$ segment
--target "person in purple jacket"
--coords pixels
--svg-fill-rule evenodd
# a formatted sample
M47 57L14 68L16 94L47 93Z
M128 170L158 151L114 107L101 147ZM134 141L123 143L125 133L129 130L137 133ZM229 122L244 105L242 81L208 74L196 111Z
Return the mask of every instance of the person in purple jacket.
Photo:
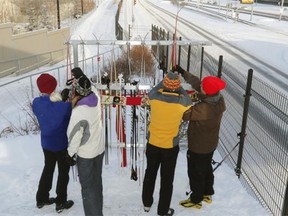
M69 180L69 172L70 166L66 160L68 143L67 130L72 110L72 106L70 102L63 102L60 94L55 91L57 84L57 82L55 78L49 74L43 72L37 79L37 85L41 94L40 96L35 98L32 103L32 109L39 123L41 134L41 143L44 155L44 166L40 180L36 197L36 204L39 209L46 205L50 205L56 202L56 210L58 213L73 206L74 202L71 200L67 200L67 187ZM49 197L49 193L52 187L53 176L56 164L57 163L58 169L58 176L56 190L56 198Z

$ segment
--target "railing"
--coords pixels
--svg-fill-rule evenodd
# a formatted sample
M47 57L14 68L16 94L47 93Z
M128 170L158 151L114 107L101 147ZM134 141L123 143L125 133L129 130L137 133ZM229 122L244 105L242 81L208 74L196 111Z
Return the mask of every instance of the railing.
M273 87L258 78L253 78L252 87L252 94L250 100L249 112L247 122L246 134L243 154L241 159L242 163L240 181L253 196L260 201L263 206L273 215L287 215L288 211L287 205L288 199L287 192L288 170L287 172L288 162L288 114L288 98ZM218 150L223 157L230 153L227 162L235 170L238 158L238 153L236 150L229 153L239 141L239 134L241 130L242 116L244 100L245 86L247 77L241 72L224 61L222 71L222 76L228 83L226 91L223 92L227 105L227 110L224 114L220 136L220 143ZM217 71L218 61L214 59L205 52L204 65L204 73L209 74L208 71Z
M3 61L0 61L0 70L1 68L0 78L11 74L20 75L25 73L36 69L44 65L49 64L53 64L63 60L65 58L66 54L66 50L64 49L60 49L52 52L43 53L35 55L28 56L16 59L12 59Z
M240 71L229 64L225 62L225 55L224 60L220 69L223 79L228 83L226 89L223 93L226 102L227 108L222 121L218 150L222 157L227 159L228 164L234 169L236 174L249 193L255 197L272 215L288 216L288 120L288 96L278 91L272 86L257 78L253 78L247 124L246 133L241 135L241 131L244 106L244 97L246 86L247 76L242 74L249 74L246 72ZM187 69L194 74L200 77L207 75L217 75L217 70L219 74L219 64L220 60L216 59L204 51L204 47L194 46L189 48L185 47L185 54L180 48L178 58L178 64ZM158 38L166 37L168 39L173 37L166 31L153 26L152 36ZM157 52L161 54L167 69L169 60L165 56L170 56L168 47L162 47L162 52ZM245 136L245 141L243 144L243 152L239 155L240 150L238 145L241 136ZM241 159L241 170L238 170L238 164ZM187 60L186 52L191 60ZM203 55L200 60L198 56ZM156 53L155 49L152 50Z

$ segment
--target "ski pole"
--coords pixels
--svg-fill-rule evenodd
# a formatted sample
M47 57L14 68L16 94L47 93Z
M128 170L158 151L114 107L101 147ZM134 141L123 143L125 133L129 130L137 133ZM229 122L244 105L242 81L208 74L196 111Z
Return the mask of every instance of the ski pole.
M212 158L212 164L217 164L217 165L213 170L213 172L221 165L228 156L230 156L230 155L235 148L241 143L239 141L232 149L232 150L227 153L229 154L226 154L224 158L219 162L215 162Z

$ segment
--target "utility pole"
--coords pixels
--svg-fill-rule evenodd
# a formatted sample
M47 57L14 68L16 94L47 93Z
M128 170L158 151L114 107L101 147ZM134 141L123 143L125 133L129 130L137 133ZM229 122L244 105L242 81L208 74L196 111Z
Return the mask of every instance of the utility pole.
M251 5L251 8L250 21L252 21L253 12L254 0L253 1Z
M61 28L60 23L60 11L59 0L57 0L57 19L58 29L60 29Z
M82 17L84 13L83 0L81 0L81 7Z
M133 8L136 3L136 0L132 0L132 26L134 26L134 9Z
M283 4L284 6L284 0L281 0L281 4L280 13L279 19L281 22L282 16L282 15L284 11Z

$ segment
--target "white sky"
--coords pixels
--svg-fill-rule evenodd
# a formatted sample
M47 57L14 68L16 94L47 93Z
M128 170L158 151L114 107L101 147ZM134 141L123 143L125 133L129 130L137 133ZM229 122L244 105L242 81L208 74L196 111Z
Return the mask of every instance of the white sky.
M35 195L43 166L43 154L41 148L39 135L28 135L30 136L0 138L0 216L15 215L23 216L40 215L58 215L55 210L55 206L48 206L38 210L35 205ZM178 205L179 201L186 198L185 193L188 189L188 180L186 170L186 148L182 146L178 158L174 183L174 190L171 205L175 210L175 215L184 216L192 215L213 216L264 216L268 214L260 204L245 191L235 174L225 163L215 171L215 193L212 205L204 204L201 210L186 209ZM104 205L104 215L111 216L117 215L134 216L138 215L149 216L156 215L159 189L159 181L157 181L154 197L154 205L149 213L143 213L141 197L142 182L130 180L131 171L130 160L127 168L119 168L119 150L112 147L109 151L110 164L103 167ZM269 19L260 19L255 17L254 21L276 28L286 32L286 36L281 36L265 32L265 38L263 31L258 32L249 27L245 27L237 23L227 22L213 22L213 32L226 38L256 53L261 53L262 57L273 62L284 70L288 62L287 36L288 32L286 22ZM95 39L94 35L98 38L108 40L114 40L114 17L118 4L112 0L107 0L102 2L98 9L85 16L73 25L71 39ZM79 182L74 182L71 171L68 193L68 198L74 200L75 204L71 209L62 212L61 215L68 215L73 216L84 215L82 207L81 190ZM23 99L23 95L10 97L15 88L8 89L9 94L5 94L7 98L1 95L2 100L0 101L1 113L8 119L21 111L12 112L16 107L7 107L3 113L3 107L7 105L8 99L13 100L16 104ZM135 20L135 25L150 25L154 21L142 11L140 5L136 4L134 8ZM123 4L127 11L121 13L121 21L128 22L131 15L131 2L127 5ZM142 179L145 162L142 148L139 152L139 159L140 179ZM197 17L191 13L190 16L195 16L193 20L201 20L202 25L211 25L211 19ZM169 3L156 0L151 0L164 7L176 11ZM86 57L94 55L98 52L95 47L85 50ZM269 55L257 50L269 42ZM54 179L51 196L55 196L56 179ZM214 159L219 162L221 159L217 151ZM275 7L269 6L264 9L276 11ZM258 3L254 8L262 6ZM129 159L130 153L128 149L127 155Z

